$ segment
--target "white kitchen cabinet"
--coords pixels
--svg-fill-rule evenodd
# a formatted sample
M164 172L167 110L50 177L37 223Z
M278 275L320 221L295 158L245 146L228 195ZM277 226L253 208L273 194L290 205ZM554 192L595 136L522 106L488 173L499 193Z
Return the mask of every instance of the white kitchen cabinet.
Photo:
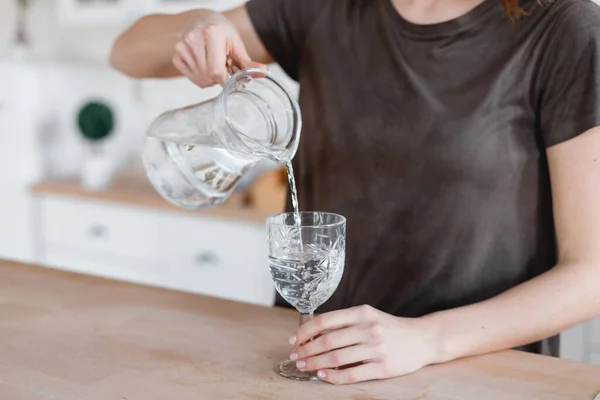
M273 304L274 300L273 286L268 267L266 235L264 226L210 218L190 218L189 216L164 214L161 218L160 229L163 239L161 243L162 257L161 264L168 268L169 283L174 287L209 295L261 304Z
M46 197L41 200L42 233L47 243L64 247L77 249L85 252L109 254L141 259L156 260L159 255L158 247L159 241L159 235L158 218L156 214L137 207L131 207L65 197Z
M31 211L33 208L33 203L28 189L18 182L9 182L0 180L0 258L29 262L35 262L35 243L33 239L34 233L34 216Z
M566 359L577 361L586 361L589 357L589 342L587 332L587 324L580 324L561 333L560 342L560 357Z
M600 364L600 317L582 323L566 331L561 334L561 351L560 356L563 358L582 362Z
M80 273L156 286L160 286L163 281L160 271L160 266L157 261L116 255L109 253L96 252L83 250L67 246L48 243L44 245L43 264L59 269Z
M38 196L37 205L41 225L38 230L42 264L57 268L106 277L257 304L272 305L274 301L274 291L268 267L265 226L261 224L196 215L188 213L132 206L111 202L46 194Z
M592 344L597 346L600 347L600 317L595 319L590 322L590 337Z

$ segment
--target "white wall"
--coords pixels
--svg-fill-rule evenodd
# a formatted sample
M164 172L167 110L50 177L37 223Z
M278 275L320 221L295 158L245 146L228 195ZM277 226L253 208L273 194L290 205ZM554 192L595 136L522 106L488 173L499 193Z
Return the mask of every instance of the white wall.
M99 61L105 61L114 37L123 26L67 28L61 27L58 22L57 0L34 0L28 15L28 30L33 48L36 54L43 56L58 56L68 58L84 58ZM14 35L16 0L0 0L0 54L5 54Z

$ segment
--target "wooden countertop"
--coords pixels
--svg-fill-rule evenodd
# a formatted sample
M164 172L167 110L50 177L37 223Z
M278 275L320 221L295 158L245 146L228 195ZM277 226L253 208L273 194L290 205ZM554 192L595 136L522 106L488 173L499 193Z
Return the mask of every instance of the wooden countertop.
M467 359L428 368L402 378L337 387L321 382L294 382L280 377L271 370L274 364L287 356L290 349L285 341L297 323L296 313L290 310L250 305L62 272L35 266L0 261L0 400L106 400L291 399L375 399L480 400L545 399L591 400L600 390L600 367L512 351Z
M32 190L34 194L72 197L112 202L131 206L142 207L175 212L192 213L252 222L263 224L268 216L282 212L283 206L280 193L275 193L275 201L261 207L251 204L248 192L234 192L226 202L212 209L193 211L184 209L176 206L163 199L153 188L141 168L130 168L119 173L109 187L103 190L94 191L85 189L77 179L60 179L44 181L33 185Z

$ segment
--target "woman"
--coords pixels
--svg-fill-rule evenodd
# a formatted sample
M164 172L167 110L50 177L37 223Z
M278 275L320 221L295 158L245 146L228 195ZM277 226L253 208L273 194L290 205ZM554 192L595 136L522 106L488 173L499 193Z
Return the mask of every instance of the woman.
M552 3L510 0L334 0L328 1L252 0L244 6L222 14L199 10L173 16L155 15L142 18L116 41L111 60L114 67L134 77L166 77L182 75L201 87L225 83L231 64L242 68L278 62L292 78L299 80L304 129L295 164L301 208L341 213L348 218L347 262L344 278L334 296L319 310L323 312L289 338L295 349L291 355L300 369L317 371L320 379L336 384L386 378L410 373L430 364L515 347L534 352L558 355L557 333L600 314L600 92L600 8L588 0L557 0ZM310 343L307 339L327 331Z

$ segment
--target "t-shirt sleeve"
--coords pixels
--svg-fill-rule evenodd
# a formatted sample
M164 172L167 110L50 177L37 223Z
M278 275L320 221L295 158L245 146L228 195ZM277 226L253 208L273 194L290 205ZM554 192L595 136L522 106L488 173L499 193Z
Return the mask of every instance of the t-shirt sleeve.
M312 28L317 21L328 0L250 0L245 4L253 25L260 39L273 58L293 80L298 80L300 59L303 52L306 40Z
M549 147L577 136L600 124L600 7L588 1L581 1L574 4L568 9L554 28L554 39L550 42L545 63L547 67L543 76L540 106L540 126L544 146Z

